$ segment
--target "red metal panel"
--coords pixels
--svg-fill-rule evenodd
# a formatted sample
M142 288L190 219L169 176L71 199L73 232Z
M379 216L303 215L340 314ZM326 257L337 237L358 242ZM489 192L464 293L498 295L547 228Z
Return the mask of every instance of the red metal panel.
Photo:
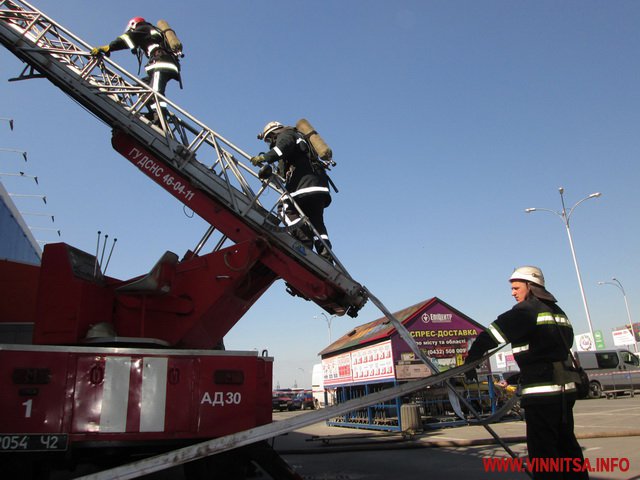
M85 336L90 325L112 320L113 291L101 287L93 278L94 257L63 243L45 245L39 281L36 317L34 328L34 344L54 344L61 345L78 344Z
M218 436L229 434L256 426L256 357L201 357L198 363L198 433L203 435ZM216 371L243 372L243 384L228 384L216 383Z
M260 242L252 241L238 244L216 252L184 261L173 268L171 278L166 291L159 294L155 291L118 291L118 287L138 284L139 277L127 282L93 277L93 257L65 244L48 244L44 251L38 303L38 321L35 327L34 342L38 344L79 344L86 336L91 326L101 322L108 323L119 337L144 337L160 339L171 345L194 348L213 348L272 283L277 276L258 262L264 247Z
M256 424L259 425L267 424L272 422L272 377L273 362L265 359L259 359L256 371L257 375L256 396Z
M33 322L35 317L35 308L37 295L38 279L40 267L38 266L4 260L0 260L0 293L0 322Z
M264 248L255 241L241 243L219 251L185 261L176 266L170 292L164 295L134 295L118 294L114 316L115 328L119 335L158 338L166 341L171 345L187 346L191 348L213 348L272 283L277 276L257 262Z
M73 417L71 427L71 432L98 432L100 423L100 411L102 404L102 390L105 373L105 358L97 354L95 355L84 355L77 358L74 394L73 401Z
M197 408L196 379L194 370L195 366L195 360L193 357L189 358L174 358L169 358L167 374L166 413L165 421L166 431L178 434L191 432L196 430L195 412Z
M58 433L64 431L65 413L65 405L67 398L67 374L69 354L65 353L11 351L1 350L0 355L0 378L2 382L0 386L0 432L7 433Z
M95 434L94 439L107 435L119 439L132 438L215 437L231 433L271 421L270 399L271 375L271 362L258 357L225 355L182 357L169 355L166 370L166 391L158 392L155 403L160 404L165 400L166 406L163 415L164 426L161 431L146 432L141 428L143 415L148 414L142 392L144 387L143 372L145 363L152 357L118 355L100 356L79 356L74 405L73 432ZM109 368L109 362L119 365L120 377L110 378L116 370ZM117 405L124 403L125 408L115 408L106 401L107 396ZM225 381L224 373L232 378ZM125 369L130 377L124 379ZM167 358L159 355L154 358ZM265 407L268 403L268 413Z

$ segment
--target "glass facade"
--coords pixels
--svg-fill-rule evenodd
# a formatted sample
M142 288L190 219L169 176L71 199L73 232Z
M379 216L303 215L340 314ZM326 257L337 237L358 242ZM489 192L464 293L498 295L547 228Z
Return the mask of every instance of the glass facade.
M9 195L2 184L0 182L0 259L16 261L37 265L39 265L41 260L41 249L37 243Z

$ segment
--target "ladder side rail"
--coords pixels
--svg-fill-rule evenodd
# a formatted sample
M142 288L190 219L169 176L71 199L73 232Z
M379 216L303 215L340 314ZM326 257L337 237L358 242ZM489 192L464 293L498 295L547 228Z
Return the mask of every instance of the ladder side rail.
M217 155L216 161L212 164L211 169L215 171L217 165L223 173L227 168L232 170L236 179L244 193L251 197L251 202L264 207L259 201L258 196L245 177L238 169L241 168L252 176L257 177L255 171L236 159L234 155L225 149L221 145L220 137L217 137L213 131L207 129L199 132L188 147L189 150L194 153L205 143L211 146L215 151ZM283 194L281 190L276 184L270 184L264 187L261 180L259 191L262 193L267 187L274 191L279 195ZM239 152L241 155L245 152Z
M231 181L230 183L228 172L230 166L229 162L223 162L224 156L221 151L218 156L218 160L220 164L221 173L226 183L228 189L232 188ZM236 196L230 196L233 202L232 206L234 210L239 213L241 212ZM244 193L248 195L250 193L246 192Z
M239 161L230 151L231 149L247 159L251 157L247 153L237 148L218 135L213 131L209 131L209 136L205 137L205 142L211 144L218 154L218 158L217 163L223 168L223 158L230 169L234 170L234 175L241 186L242 190L249 196L255 196L254 190L246 179L246 173L252 178L257 179L262 183L254 169L245 163ZM277 185L270 183L267 188L273 191L279 196L283 193ZM223 148L224 145L228 148Z
M28 16L33 16L35 20L45 21L57 32L63 32L68 37L74 40L76 44L80 44L87 48L91 47L79 37L78 37L72 32L54 20L43 12L34 7L34 6L23 0L7 0L4 4L9 5L13 5L21 9L20 14ZM56 35L61 41L66 39L59 34L58 34ZM9 10L13 12L18 10Z
M208 130L202 130L198 132L191 130L191 133L194 134L194 137L190 144L187 145L187 148L191 151L195 153L201 147L203 143L205 143L210 133ZM186 125L185 128L190 129Z
M91 75L90 68L85 68L92 63L84 64L79 67L63 60L60 55L50 52L44 47L28 47L29 43L34 44L32 36L26 31L17 29L15 24L8 21L0 21L0 35L6 47L27 64L45 76L57 86L96 114L101 120L110 125L131 123L127 120L114 118L113 108L107 108L104 103L96 105L96 101L99 97L94 95L90 98L97 88L104 88L105 84L98 81L98 77ZM6 20L6 11L0 10L0 20ZM97 65L98 61L93 61L93 68ZM84 57L89 57L87 52ZM23 42L28 46L22 46ZM113 78L119 78L115 74Z
M223 158L226 165L225 170L229 169L237 179L243 191L246 195L252 199L252 204L256 204L261 205L258 200L257 195L253 190L242 174L239 169L239 165L241 165L235 157L225 150L222 150L221 161ZM260 185L260 190L262 190L264 185ZM264 188L269 188L269 185L265 185Z
M32 42L41 48L46 48L54 54L69 55L77 54L77 61L86 63L85 57L80 54L84 51L77 48L77 45L69 41L58 32L63 32L77 43L90 48L84 41L37 9L26 2L17 0L5 2L5 5L14 5L22 10L18 10L10 9L0 13L9 14L10 18L12 13L16 13L15 19L26 19L31 18L31 21L23 28L25 37L31 31ZM77 63L68 58L61 57L61 61L65 61L77 67ZM30 11L28 11L19 5L26 5Z

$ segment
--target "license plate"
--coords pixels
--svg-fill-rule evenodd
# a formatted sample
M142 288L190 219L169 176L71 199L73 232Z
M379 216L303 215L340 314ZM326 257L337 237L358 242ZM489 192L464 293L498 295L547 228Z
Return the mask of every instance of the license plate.
M0 434L0 452L5 451L55 451L66 450L68 446L67 434Z

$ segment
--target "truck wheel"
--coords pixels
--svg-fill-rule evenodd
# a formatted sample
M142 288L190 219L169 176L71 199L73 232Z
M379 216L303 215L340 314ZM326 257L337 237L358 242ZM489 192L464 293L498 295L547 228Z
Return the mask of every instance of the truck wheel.
M4 478L27 480L46 480L50 478L51 470L48 462L38 457L33 457L28 454L20 453L16 454L10 453L2 453L2 473Z
M591 381L589 385L589 398L594 399L601 398L602 394L602 388L600 384L596 381Z

